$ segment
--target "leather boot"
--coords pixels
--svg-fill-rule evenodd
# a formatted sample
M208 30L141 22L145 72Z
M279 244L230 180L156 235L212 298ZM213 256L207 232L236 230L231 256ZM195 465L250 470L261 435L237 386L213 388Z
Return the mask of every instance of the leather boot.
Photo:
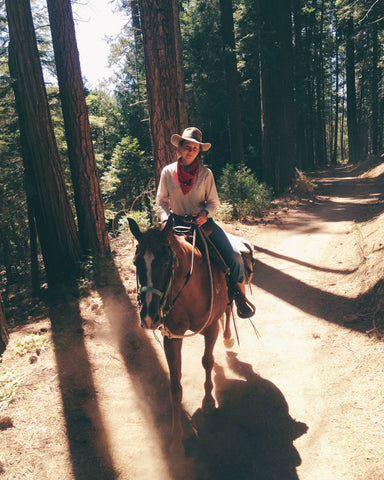
M234 287L234 298L236 305L237 309L237 313L240 318L248 318L252 317L255 313L256 309L254 305L246 298L245 291L245 282L241 283L237 283Z

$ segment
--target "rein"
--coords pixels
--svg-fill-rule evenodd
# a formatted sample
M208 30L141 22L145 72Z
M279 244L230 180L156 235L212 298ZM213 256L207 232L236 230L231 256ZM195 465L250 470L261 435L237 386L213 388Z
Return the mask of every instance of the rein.
M190 270L187 275L184 284L172 302L170 307L166 313L163 312L162 307L165 304L166 300L162 303L161 310L161 316L162 318L168 314L172 309L180 295L182 291L188 282L192 274L193 268L195 241L196 231L197 229L201 238L205 248L207 264L209 273L210 287L210 304L209 311L207 319L203 325L198 331L188 334L178 335L171 332L168 327L163 324L158 327L162 335L167 337L171 339L182 339L194 336L201 333L206 327L211 319L211 317L213 306L213 279L211 265L209 255L208 247L205 235L201 229L197 225L194 229L193 243L192 250L191 266ZM172 269L172 273L171 280L173 277L173 267Z

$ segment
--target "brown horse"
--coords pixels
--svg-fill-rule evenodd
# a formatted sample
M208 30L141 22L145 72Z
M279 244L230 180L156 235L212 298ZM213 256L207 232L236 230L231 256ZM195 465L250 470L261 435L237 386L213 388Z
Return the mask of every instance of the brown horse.
M163 231L156 228L141 232L134 220L129 219L130 228L138 243L134 262L136 269L141 326L150 329L161 328L164 335L164 347L170 373L170 394L172 409L172 428L173 440L176 445L181 445L182 436L181 411L182 394L181 377L181 353L183 338L197 334L202 334L206 343L202 361L205 372L205 394L202 404L203 408L214 407L215 403L212 393L213 386L211 374L214 362L213 350L219 333L219 320L222 319L227 347L233 346L230 328L230 316L224 314L228 309L228 294L225 273L216 265L208 263L204 255L183 237L175 235L173 231L173 221L170 217Z

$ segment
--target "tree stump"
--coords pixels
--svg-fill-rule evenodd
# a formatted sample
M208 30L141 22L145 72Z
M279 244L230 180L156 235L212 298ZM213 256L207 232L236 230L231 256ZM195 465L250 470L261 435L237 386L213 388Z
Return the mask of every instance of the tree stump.
M3 303L1 296L0 297L0 356L2 355L5 350L8 343L9 337L8 329L6 321L5 312L5 311Z

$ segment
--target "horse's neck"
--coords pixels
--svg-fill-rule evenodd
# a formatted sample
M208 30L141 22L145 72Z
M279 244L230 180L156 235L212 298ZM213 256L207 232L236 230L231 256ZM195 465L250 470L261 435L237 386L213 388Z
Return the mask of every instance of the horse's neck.
M177 270L182 274L187 274L191 267L192 259L192 254L193 248L191 244L184 239L186 238L179 236L173 236L171 243L171 247L175 254L177 259ZM194 255L201 256L200 252L195 249ZM196 265L195 261L193 265Z
M171 240L171 247L177 258L180 268L184 270L187 266L190 261L192 253L192 246L183 237L179 236L173 236Z

